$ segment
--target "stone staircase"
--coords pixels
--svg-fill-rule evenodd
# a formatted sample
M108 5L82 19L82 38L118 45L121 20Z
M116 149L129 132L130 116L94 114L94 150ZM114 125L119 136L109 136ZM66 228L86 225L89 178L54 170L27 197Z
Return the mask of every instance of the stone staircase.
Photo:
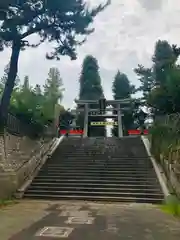
M50 199L59 200L63 199L80 200L93 200L127 202L156 203L161 203L164 197L159 183L157 177L150 160L147 155L144 145L140 137L125 137L120 139L114 138L88 138L84 139L74 138L70 138L63 141L55 152L51 159L47 161L24 194L24 198L39 199Z

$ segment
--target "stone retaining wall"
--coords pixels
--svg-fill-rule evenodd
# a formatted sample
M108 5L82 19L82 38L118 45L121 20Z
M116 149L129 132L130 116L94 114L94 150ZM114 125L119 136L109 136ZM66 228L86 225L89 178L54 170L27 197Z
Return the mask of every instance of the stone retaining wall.
M180 198L180 147L176 147L178 148L170 149L169 151L168 158L162 154L161 153L160 160L161 164L166 175L168 184L171 191L176 193L179 198Z
M10 133L5 133L4 135L0 135L0 199L5 198L11 197L22 184L30 177L41 162L41 160L51 147L54 143L55 139L48 137L44 139L33 140L25 136L22 137L9 134Z

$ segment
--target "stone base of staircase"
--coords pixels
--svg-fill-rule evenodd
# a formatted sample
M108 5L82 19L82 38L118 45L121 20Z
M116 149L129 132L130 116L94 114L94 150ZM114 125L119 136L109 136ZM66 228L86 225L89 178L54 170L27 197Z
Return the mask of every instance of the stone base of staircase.
M150 203L162 203L164 196L155 171L142 141L140 137L127 137L122 139L114 138L86 138L82 139L74 138L70 138L63 141L56 150L50 159L48 159L30 185L24 193L24 198L35 199L69 200L104 201Z
M57 139L52 139L48 141L43 143L42 143L37 152L29 158L28 157L27 155L22 155L20 159L18 158L17 157L18 161L14 161L16 160L14 157L13 161L10 161L10 159L7 160L3 166L5 166L2 172L0 172L0 198L3 199L9 198L13 196L14 194L17 197L16 195L18 187L19 188L23 184L28 182L29 178L30 177L34 176L34 174L38 168L39 167L41 168L43 164L43 160L48 154L48 152L54 144L56 140ZM13 154L13 157L18 156L19 152L15 154ZM19 163L17 164L13 164L14 162ZM22 161L20 161L21 159L22 157Z

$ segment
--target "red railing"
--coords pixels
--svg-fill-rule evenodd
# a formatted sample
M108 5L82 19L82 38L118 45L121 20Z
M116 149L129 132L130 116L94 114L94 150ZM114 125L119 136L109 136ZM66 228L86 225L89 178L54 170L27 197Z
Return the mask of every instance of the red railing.
M141 134L141 130L128 130L128 134L131 135L140 135ZM145 135L149 134L148 133L148 130L144 130L143 133Z
M75 135L79 135L83 134L84 131L82 130L68 130L70 131L64 130L60 130L60 134L63 135L67 133L68 132L70 134Z

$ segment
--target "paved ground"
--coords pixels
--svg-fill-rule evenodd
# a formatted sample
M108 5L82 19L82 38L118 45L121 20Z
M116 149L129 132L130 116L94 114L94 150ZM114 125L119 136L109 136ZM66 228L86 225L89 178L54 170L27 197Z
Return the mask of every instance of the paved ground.
M171 216L164 213L154 206L139 204L105 204L81 202L73 202L23 201L18 204L1 209L0 210L0 240L54 240L58 239L79 240L127 240L131 239L136 240L180 240L180 221Z

